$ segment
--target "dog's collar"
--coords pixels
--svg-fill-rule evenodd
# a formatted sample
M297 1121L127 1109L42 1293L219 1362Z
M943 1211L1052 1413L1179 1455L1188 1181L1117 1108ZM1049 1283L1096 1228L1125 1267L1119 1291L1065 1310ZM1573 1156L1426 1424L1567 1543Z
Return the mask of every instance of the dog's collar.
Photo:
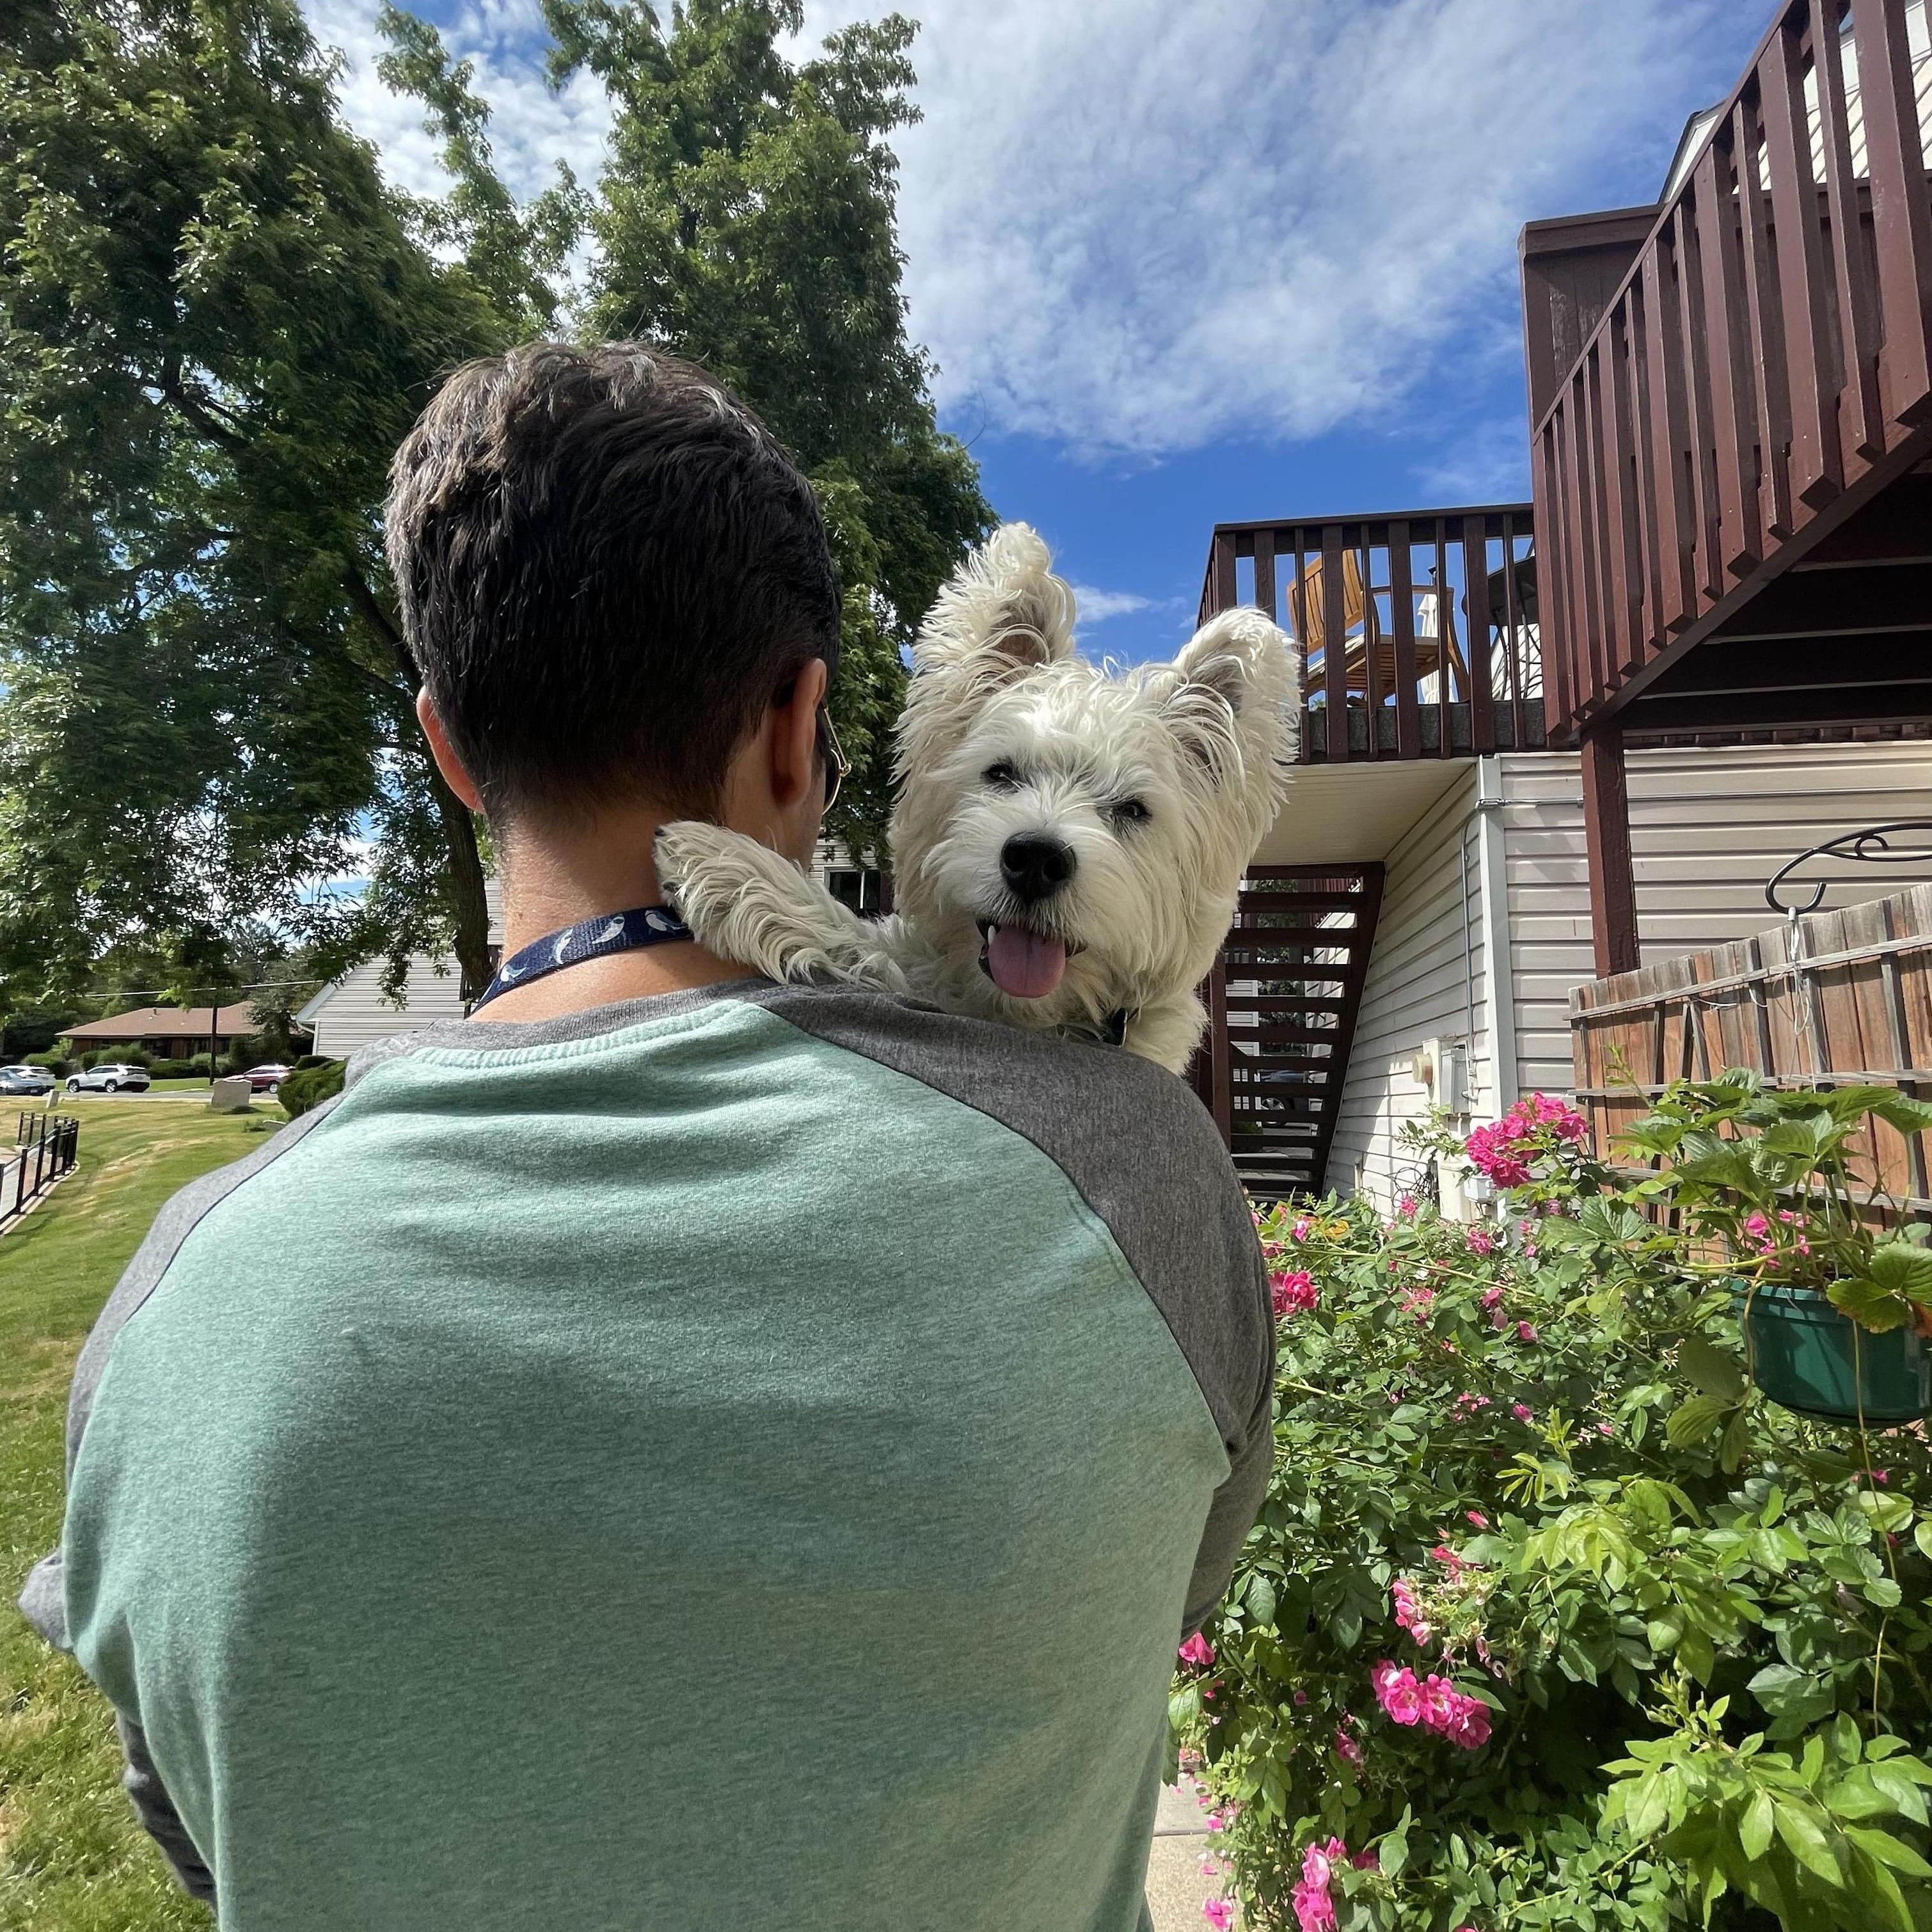
M1132 1016L1126 1009L1118 1009L1109 1016L1100 1030L1100 1037L1104 1043L1115 1046L1124 1046L1126 1029Z

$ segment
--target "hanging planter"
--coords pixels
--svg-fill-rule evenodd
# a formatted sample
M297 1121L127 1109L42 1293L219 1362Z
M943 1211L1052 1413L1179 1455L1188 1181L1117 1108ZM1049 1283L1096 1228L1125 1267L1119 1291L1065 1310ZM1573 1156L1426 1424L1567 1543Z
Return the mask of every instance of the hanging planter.
M1816 1290L1768 1283L1750 1292L1742 1282L1733 1286L1733 1299L1743 1321L1748 1364L1753 1382L1767 1398L1801 1414L1852 1424L1892 1424L1917 1420L1932 1408L1932 1354L1912 1322L1878 1333L1856 1324Z

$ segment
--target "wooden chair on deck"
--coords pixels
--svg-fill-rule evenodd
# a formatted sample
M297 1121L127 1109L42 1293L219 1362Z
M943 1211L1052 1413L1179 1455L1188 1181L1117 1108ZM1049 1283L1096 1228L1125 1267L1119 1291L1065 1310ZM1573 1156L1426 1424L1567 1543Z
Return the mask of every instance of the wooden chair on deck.
M1387 700L1396 689L1394 642L1382 629L1376 593L1389 587L1372 585L1366 580L1364 553L1352 548L1342 551L1343 638L1340 640L1346 698L1368 698L1369 651L1374 650L1377 699ZM1328 669L1324 558L1318 554L1307 559L1298 579L1288 585L1290 628L1304 645L1306 659L1305 700L1327 689ZM1418 680L1440 672L1445 644L1455 689L1466 691L1468 679L1450 601L1430 584L1412 588L1414 599L1430 598L1435 606L1438 634L1426 635L1418 622L1414 638L1415 674Z

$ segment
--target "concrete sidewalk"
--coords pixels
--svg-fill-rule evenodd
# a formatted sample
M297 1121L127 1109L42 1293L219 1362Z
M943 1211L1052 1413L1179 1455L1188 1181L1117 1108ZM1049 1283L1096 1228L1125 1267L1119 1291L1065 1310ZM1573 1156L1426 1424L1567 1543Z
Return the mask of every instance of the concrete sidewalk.
M1184 1775L1177 1785L1163 1787L1160 1794L1146 1883L1146 1895L1155 1932L1204 1932L1208 1924L1202 1912L1204 1901L1222 1893L1223 1880L1203 1876L1200 1862L1220 1841L1206 1828L1207 1812L1191 1780Z

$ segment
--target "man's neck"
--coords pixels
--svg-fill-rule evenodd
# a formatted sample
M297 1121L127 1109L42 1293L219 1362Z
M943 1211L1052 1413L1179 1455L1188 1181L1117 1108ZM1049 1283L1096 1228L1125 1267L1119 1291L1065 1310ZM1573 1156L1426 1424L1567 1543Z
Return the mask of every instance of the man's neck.
M641 812L605 814L580 832L509 832L498 844L506 958L553 932L600 915L664 903L652 856L655 834L665 820L664 814ZM750 976L746 968L716 957L693 942L680 940L609 954L554 971L505 992L473 1016L480 1022L524 1022L554 1018L610 1004Z

